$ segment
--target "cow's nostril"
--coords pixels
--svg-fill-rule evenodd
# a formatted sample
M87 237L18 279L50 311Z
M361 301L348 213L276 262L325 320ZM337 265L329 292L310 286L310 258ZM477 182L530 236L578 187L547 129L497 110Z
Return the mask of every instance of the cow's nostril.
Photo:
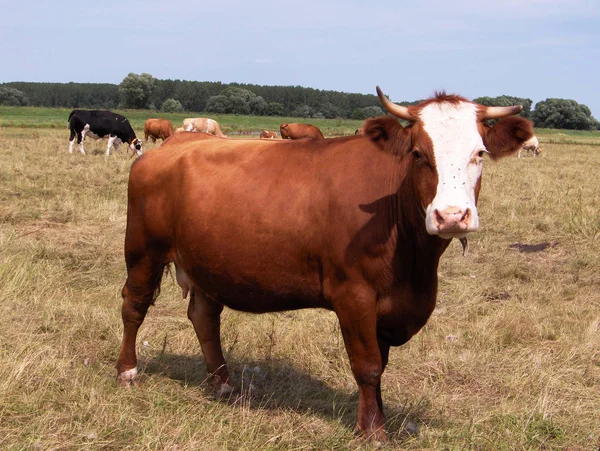
M440 225L444 223L444 217L437 208L434 211L435 219L438 225Z
M461 222L465 222L470 220L471 216L471 209L469 208L467 208L465 212L460 221Z

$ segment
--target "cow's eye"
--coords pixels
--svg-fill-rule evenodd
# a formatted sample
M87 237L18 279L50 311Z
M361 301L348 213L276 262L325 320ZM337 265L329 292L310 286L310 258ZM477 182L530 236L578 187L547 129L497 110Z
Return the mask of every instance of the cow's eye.
M412 156L416 164L420 166L431 166L426 154L417 148L417 149L412 150Z
M479 158L483 158L483 157L485 153L490 153L485 149L481 149L480 151L479 149L478 156Z

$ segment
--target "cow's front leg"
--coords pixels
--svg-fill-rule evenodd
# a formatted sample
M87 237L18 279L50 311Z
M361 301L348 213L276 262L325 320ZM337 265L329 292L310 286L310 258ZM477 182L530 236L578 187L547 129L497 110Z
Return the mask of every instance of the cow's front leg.
M199 292L192 288L190 292L190 299L188 307L188 317L193 325L204 355L207 367L207 371L210 375L215 389L219 396L226 395L233 391L233 387L230 380L228 371L222 350L220 335L220 316L223 309L223 305L209 299Z
M359 388L357 431L363 438L378 440L387 440L384 428L385 417L382 409L380 383L384 365L383 359L387 360L387 350L380 351L377 336L376 311L376 295L366 286L349 286L337 291L334 301L334 307L339 320L352 371Z

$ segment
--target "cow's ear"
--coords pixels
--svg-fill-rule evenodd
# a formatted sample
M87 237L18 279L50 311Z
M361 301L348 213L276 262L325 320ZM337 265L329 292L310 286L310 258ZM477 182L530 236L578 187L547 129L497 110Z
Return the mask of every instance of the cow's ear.
M534 135L532 122L520 116L510 116L501 119L491 127L484 125L483 136L484 143L492 159L497 159L514 154L522 147L524 143Z
M363 134L378 146L382 150L390 153L399 154L406 154L410 145L410 141L409 132L401 126L396 118L389 116L383 116L366 120L363 126Z

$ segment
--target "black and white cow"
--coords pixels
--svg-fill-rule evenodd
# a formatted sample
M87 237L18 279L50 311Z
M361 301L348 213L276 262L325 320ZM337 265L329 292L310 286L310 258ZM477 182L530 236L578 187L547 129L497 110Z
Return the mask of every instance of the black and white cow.
M76 136L81 153L85 154L83 146L83 142L86 136L95 139L100 139L108 137L108 143L106 155L109 155L111 146L117 151L119 145L123 142L127 143L130 149L140 155L142 154L142 141L137 138L127 118L121 115L109 111L89 110L73 110L68 119L70 131L70 141L69 152L72 153Z

